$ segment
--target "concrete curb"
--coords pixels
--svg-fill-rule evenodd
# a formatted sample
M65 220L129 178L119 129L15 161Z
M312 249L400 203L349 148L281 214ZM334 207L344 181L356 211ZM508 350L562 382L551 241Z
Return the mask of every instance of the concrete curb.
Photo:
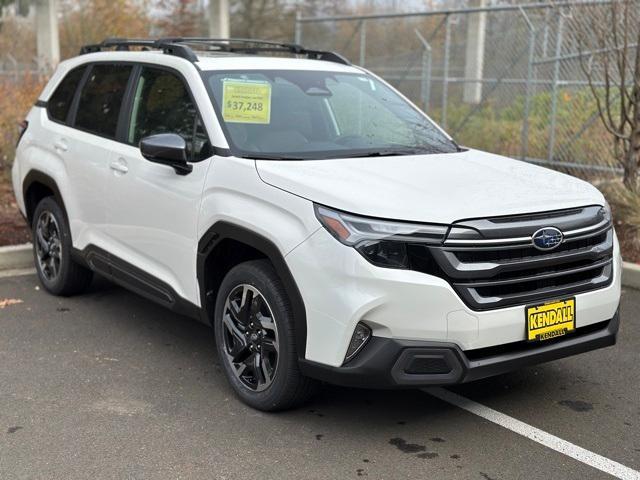
M5 270L13 270L29 268L33 267L33 260L32 245L29 243L26 244L13 246L0 247L0 271Z
M640 265L634 263L628 262L623 262L623 266L622 281L623 286L636 289L640 289Z
M0 247L0 271L7 270L17 270L33 268L33 262L32 245L28 243L21 245L4 247ZM623 262L623 269L622 282L623 286L636 289L640 289L640 265L629 262Z

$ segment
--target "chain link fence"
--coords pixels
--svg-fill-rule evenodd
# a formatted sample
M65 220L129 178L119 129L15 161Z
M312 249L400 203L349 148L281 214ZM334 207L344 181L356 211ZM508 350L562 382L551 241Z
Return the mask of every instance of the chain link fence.
M603 126L598 115L597 107L581 64L591 52L581 50L578 36L590 34L587 18L606 18L602 10L610 8L612 0L577 0L563 2L492 6L413 13L402 13L296 18L296 41L313 47L337 51L385 78L420 106L462 144L552 167L594 181L617 178L621 171L614 158L612 137ZM25 77L44 79L51 72L37 58L18 60L6 53L0 57L0 82L21 83ZM639 14L630 21L637 26L640 22ZM596 79L596 87L604 81Z
M585 0L550 4L503 5L431 12L311 18L297 17L296 22L296 41L317 48L335 50L383 77L419 105L462 144L552 167L596 182L618 177L621 172L613 157L612 138L600 122L595 101L580 62L592 52L582 51L575 33L586 34L576 19L602 12L597 10L610 8L610 0Z
M19 83L25 76L30 76L42 79L48 78L52 72L52 68L44 63L41 59L34 57L30 59L17 59L9 53L5 53L4 55L0 55L0 81Z

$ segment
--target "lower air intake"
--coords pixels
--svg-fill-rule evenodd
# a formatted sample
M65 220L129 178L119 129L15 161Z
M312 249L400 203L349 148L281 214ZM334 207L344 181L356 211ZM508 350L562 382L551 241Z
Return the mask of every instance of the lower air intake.
M452 369L450 365L441 357L415 356L405 369L405 373L410 374L426 375L427 374L433 375L434 374L445 374L450 373Z

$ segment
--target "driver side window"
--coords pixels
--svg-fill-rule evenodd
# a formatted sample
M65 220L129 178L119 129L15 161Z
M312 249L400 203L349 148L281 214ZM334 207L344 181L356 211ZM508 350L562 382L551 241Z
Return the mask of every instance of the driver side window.
M142 71L135 89L131 119L127 136L128 142L133 145L138 145L141 139L147 136L162 133L175 133L183 137L187 145L188 154L191 161L197 161L209 156L210 146L203 125L199 118L196 108L182 79L168 70L144 67Z

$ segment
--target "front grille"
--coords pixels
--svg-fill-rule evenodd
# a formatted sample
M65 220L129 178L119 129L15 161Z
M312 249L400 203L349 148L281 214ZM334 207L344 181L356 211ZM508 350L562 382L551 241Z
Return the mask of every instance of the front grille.
M447 280L467 305L474 310L487 310L523 304L565 296L605 287L611 283L613 276L613 231L608 213L598 205L582 208L541 214L470 220L455 223L443 245L409 249L412 268L439 276ZM564 233L564 239L560 246L550 251L541 251L534 247L531 238L537 230L547 226L556 227Z

